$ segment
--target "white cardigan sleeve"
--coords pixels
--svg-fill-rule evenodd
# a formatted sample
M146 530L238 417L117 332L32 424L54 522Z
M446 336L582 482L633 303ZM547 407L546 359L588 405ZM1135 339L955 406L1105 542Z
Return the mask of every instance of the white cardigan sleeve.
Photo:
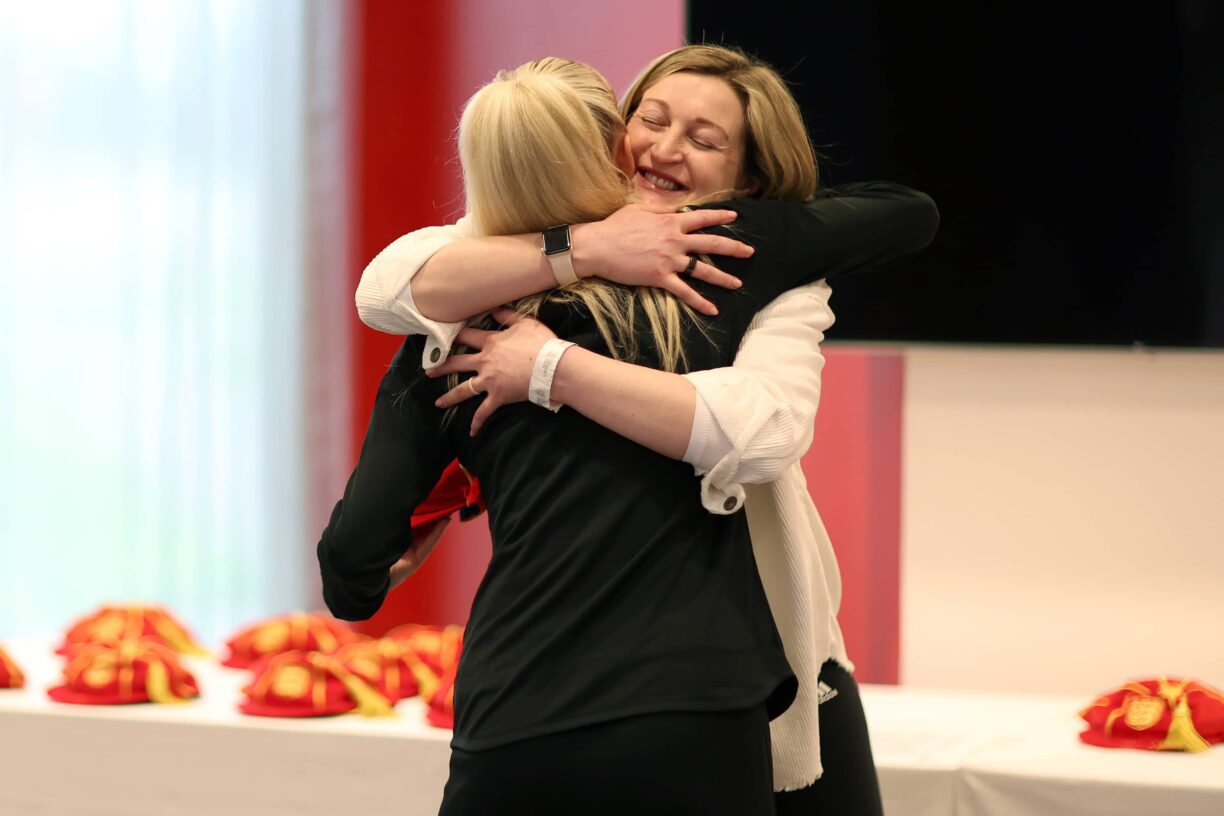
M832 289L822 280L782 294L758 313L741 343L732 367L685 374L709 412L711 428L707 433L695 425L686 459L702 475L701 490L704 507L722 515L743 507L743 484L759 484L774 481L806 452L811 443L824 359L819 346L835 318L828 304Z
M433 254L448 244L471 235L469 218L463 217L454 225L423 228L398 238L378 254L363 271L355 296L358 313L362 321L372 328L391 334L422 334L428 337L422 361L425 368L433 368L445 360L457 335L466 323L434 321L421 314L412 297L411 280Z

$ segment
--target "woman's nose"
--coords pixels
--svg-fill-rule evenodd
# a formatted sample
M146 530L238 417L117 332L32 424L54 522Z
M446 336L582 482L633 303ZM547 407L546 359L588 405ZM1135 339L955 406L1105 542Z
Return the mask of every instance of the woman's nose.
M683 156L683 134L670 130L660 134L652 147L652 151L656 159L663 161L679 161Z

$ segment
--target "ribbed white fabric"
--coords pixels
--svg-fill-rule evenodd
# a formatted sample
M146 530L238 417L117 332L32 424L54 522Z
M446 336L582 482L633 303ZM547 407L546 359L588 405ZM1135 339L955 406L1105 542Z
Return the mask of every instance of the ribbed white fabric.
M823 280L781 295L756 315L730 368L686 374L734 447L702 477L702 499L709 512L724 513L728 496L744 502L758 569L791 667L799 680L799 694L790 709L771 723L775 790L794 790L808 786L822 775L819 738L818 679L821 666L831 658L853 672L836 617L841 598L841 582L834 549L808 491L799 460L810 446L824 360L818 347L834 317L827 304L832 290Z
M748 522L758 568L788 659L799 680L799 693L791 709L771 723L775 790L793 790L808 786L822 775L818 725L818 674L825 660L834 659L852 672L836 616L842 593L834 550L810 496L798 460L810 446L824 360L818 347L834 318L827 304L832 289L822 280L781 295L756 315L737 353L733 367L687 374L721 432L733 445L704 475L701 484L702 505L714 513L734 512L748 502ZM445 356L463 324L432 321L419 314L411 297L410 280L429 257L448 242L465 237L462 227L434 227L402 237L381 253L364 270L357 298L361 320L374 328L397 334L420 333L428 334L425 367L437 365ZM443 350L438 360L430 360L432 347ZM725 509L727 497L736 499L733 510Z
M453 225L424 228L400 237L381 251L365 268L355 294L355 303L361 320L373 329L396 335L421 334L428 337L422 360L424 369L431 369L445 361L458 334L465 325L464 321L451 323L432 320L422 315L416 306L411 293L411 280L423 264L435 253L449 243L474 234L471 221L466 215Z
M707 472L726 456L734 450L734 445L714 419L712 414L703 396L698 390L695 395L693 426L691 430L689 443L681 460L692 465L699 474Z

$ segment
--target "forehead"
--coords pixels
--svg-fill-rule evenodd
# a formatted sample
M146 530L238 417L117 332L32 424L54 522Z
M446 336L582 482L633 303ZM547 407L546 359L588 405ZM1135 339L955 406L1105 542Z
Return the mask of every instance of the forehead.
M718 77L688 72L679 72L670 75L647 88L643 94L641 105L653 102L664 105L672 116L705 120L722 128L732 135L741 133L744 122L744 107L738 96L729 83Z

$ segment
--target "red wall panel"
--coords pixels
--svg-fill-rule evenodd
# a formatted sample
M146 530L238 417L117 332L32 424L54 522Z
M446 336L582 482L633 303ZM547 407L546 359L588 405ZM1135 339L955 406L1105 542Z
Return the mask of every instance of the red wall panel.
M353 4L353 105L351 219L353 255L349 264L353 291L367 262L396 237L417 228L439 223L457 203L461 189L451 136L454 124L452 78L455 61L452 4L439 0L368 0ZM472 591L447 579L460 552L458 547L441 547L424 572L413 579L410 589L393 592L377 621L442 622L465 619ZM378 384L402 338L379 333L362 325L352 311L354 422L354 457L359 450ZM466 591L461 614L456 617L454 598ZM373 632L376 621L365 626Z
M812 447L801 461L810 491L824 521L837 554L842 575L843 596L839 619L860 682L897 683L899 654L899 595L902 403L905 360L900 352L831 347L825 350L827 363L823 372L821 401Z

